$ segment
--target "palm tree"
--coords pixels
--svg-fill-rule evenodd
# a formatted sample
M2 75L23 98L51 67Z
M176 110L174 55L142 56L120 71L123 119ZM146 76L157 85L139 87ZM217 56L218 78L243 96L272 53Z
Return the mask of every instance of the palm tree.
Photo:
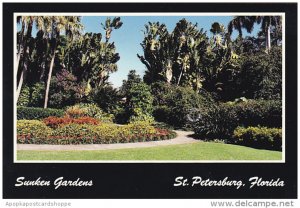
M106 33L106 42L108 42L111 36L111 33L113 29L119 29L122 25L123 23L119 20L122 18L118 17L116 17L112 20L109 18L106 19L105 24L101 24Z
M49 69L47 82L46 87L45 95L44 108L47 108L49 93L50 84L51 80L54 63L60 33L63 29L67 35L72 38L80 34L81 31L83 27L80 23L80 18L75 16L52 16L51 19L51 35L52 49L51 60Z
M229 22L228 27L228 31L229 35L231 35L233 31L233 29L237 30L239 34L239 37L242 38L242 29L246 29L247 32L250 33L252 32L254 25L254 24L256 21L256 17L254 16L236 16Z
M17 20L18 22L22 22L22 28L20 34L19 40L19 44L17 60L16 67L16 71L18 71L19 65L21 59L22 53L24 58L22 69L17 87L17 93L16 91L17 97L16 102L18 102L18 100L21 90L26 72L27 72L28 62L28 56L30 48L30 42L32 34L32 28L35 20L35 16L21 16L23 17L18 17Z
M248 33L251 33L254 27L254 23L261 24L261 32L265 33L266 51L268 54L271 49L271 27L276 27L280 25L281 23L281 17L279 16L236 16L230 22L228 26L228 31L231 36L233 29L235 29L239 31L239 36L242 37L242 28L246 29Z

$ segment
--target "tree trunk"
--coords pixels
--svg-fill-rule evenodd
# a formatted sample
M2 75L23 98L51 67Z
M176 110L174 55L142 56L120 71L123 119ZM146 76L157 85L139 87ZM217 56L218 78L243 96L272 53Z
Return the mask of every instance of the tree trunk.
M25 24L26 23L22 22L21 37L20 36L19 48L19 52L17 56L17 61L15 69L16 70L15 75L16 76L17 76L19 67L19 65L21 58L22 51L23 49L24 64L21 74L19 82L17 85L17 90L16 94L17 94L16 102L17 104L20 94L24 79L25 74L27 70L28 60L29 49L27 41L28 37L31 37L32 25L32 23L28 25L27 31L26 34L26 39L24 36L25 28Z
M48 78L47 82L45 95L44 108L47 108L48 100L49 93L50 83L52 75L53 68L54 64L55 55L56 47L54 50L54 55L53 53L52 59L50 65L48 76Z
M19 65L21 57L22 51L24 47L24 41L23 43L25 28L25 24L22 20L22 28L20 32L19 48L18 49L17 62L15 67L16 73L15 71L17 77L17 75L19 67Z
M267 53L269 53L271 49L271 36L270 32L271 34L270 29L271 29L269 25L267 29L266 40L266 49Z
M177 85L178 87L183 73L183 67L182 69L177 83Z
M24 59L23 68L21 73L19 82L17 86L17 91L16 95L17 93L16 103L17 103L19 98L22 87L24 80L25 75L27 71L28 65L28 58L29 50L29 46L26 45L25 48L26 46L26 50L24 55ZM20 57L21 56L17 57L20 58Z
M17 96L16 103L18 103L18 101L20 94L23 82L24 78L24 70L22 70L19 82L17 88L17 94L16 92Z
M15 74L17 75L18 72L19 64L21 57L21 52L20 50L17 56L17 62L15 68Z

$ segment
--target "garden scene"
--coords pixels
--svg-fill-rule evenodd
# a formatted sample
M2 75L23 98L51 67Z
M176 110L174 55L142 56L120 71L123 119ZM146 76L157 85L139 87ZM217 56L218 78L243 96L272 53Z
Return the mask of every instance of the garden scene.
M15 68L16 91L15 96L16 114L16 142L17 160L152 160L185 160L189 161L214 160L282 160L282 43L282 16L123 16L119 17L89 16L18 16L16 20L17 28Z

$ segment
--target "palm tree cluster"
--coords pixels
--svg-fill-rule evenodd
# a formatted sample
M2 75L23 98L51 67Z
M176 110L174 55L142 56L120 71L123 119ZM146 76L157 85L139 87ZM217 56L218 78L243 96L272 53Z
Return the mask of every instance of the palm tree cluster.
M107 18L105 26L103 27L106 33L106 41L101 41L102 33L95 34L89 33L83 34L84 27L79 16L18 16L17 21L20 26L20 30L17 35L17 60L15 68L15 73L17 76L17 103L20 96L21 91L24 84L32 84L32 82L39 82L44 83L45 87L44 94L44 108L48 107L51 82L53 78L53 73L56 74L63 69L68 71L72 75L76 77L75 80L84 83L84 88L88 88L105 83L110 73L117 70L116 62L120 59L116 51L114 43L109 42L112 30L120 28L122 24L119 17L113 19ZM37 32L34 38L32 33L34 26ZM53 71L57 69L60 71Z
M266 52L269 53L271 49L271 30L277 29L279 28L281 29L282 20L280 16L235 16L230 22L228 25L228 31L230 35L232 34L233 30L234 29L238 31L240 37L242 37L242 29L246 29L247 33L251 33L253 29L255 24L261 24L261 30L260 34L265 36L264 38L265 42ZM281 35L281 30L277 31L277 35Z
M237 75L241 70L242 58L245 53L257 53L264 47L267 54L271 52L271 37L275 47L281 44L281 16L235 16L229 23L227 27L217 22L213 23L210 30L211 36L209 37L202 29L198 29L196 24L189 22L185 19L180 20L172 32L167 31L166 25L157 22L145 24L144 39L141 45L144 51L143 55L137 55L140 60L146 67L144 79L146 83L152 83L158 81L163 81L172 84L191 87L195 90L203 89L220 94L225 94L231 91L235 93L230 89L238 82ZM260 25L261 29L257 38L251 37L243 37L243 32L244 28L249 34L253 31L255 24ZM233 30L238 30L238 37L232 41L232 36Z

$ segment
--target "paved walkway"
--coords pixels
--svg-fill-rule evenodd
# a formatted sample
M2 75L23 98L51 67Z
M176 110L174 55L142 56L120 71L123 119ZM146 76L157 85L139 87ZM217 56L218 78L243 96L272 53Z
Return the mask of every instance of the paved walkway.
M17 144L17 150L50 150L48 151L57 150L62 150L66 151L73 150L99 150L120 149L134 148L149 147L164 146L168 145L185 144L200 142L199 140L194 139L188 136L193 134L193 132L189 131L174 131L177 133L177 137L173 139L168 140L156 141L143 142L135 143L128 143L106 144L99 144L67 145L47 145L25 144Z

